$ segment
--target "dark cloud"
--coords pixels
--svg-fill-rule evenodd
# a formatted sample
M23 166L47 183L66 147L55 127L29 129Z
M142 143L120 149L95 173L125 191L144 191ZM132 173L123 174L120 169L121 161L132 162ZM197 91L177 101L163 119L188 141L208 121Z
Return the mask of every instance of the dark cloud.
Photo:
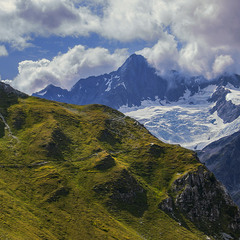
M67 21L68 22L74 21L78 21L79 16L73 11L73 7L70 5L65 4L60 1L55 1L54 5L53 3L48 5L41 4L35 1L27 0L20 0L22 1L18 1L16 6L17 8L17 13L20 18L23 19L28 22L30 21L31 24L36 24L46 28L50 30L53 29L59 28L63 22Z

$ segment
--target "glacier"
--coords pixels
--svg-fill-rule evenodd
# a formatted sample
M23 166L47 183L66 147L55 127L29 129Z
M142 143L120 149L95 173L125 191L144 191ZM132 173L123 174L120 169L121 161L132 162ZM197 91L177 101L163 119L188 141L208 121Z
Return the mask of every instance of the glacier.
M136 106L132 107L122 106L119 110L128 116L134 118L142 124L154 135L162 141L173 144L179 144L187 149L200 150L212 142L217 140L222 137L227 136L239 131L240 127L240 119L239 117L230 123L225 123L218 115L216 110L212 115L210 111L216 103L208 102L217 87L216 85L209 85L208 87L201 89L192 96L189 90L186 90L185 95L175 102L162 101L158 99L151 101L146 100L142 101L141 106ZM228 102L234 100L234 103L240 103L240 90L229 84L224 88L230 90L226 98Z

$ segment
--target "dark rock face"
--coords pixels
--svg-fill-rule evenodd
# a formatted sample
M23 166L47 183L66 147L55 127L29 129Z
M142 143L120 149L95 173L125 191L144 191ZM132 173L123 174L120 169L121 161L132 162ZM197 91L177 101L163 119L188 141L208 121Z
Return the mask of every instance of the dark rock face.
M2 82L0 82L0 89L1 95L4 91L4 93L10 96L12 95L16 95L15 96L24 98L28 96L28 95L17 90L13 88L8 84L6 84Z
M212 96L210 100L209 98L209 101L216 102L216 105L209 111L213 114L216 110L217 112L219 117L224 120L224 123L230 123L240 116L240 105L236 105L231 102L226 100L226 95L231 92L230 91L221 86L219 86Z
M7 111L6 109L13 104L17 103L19 97L24 98L28 97L28 95L21 92L17 90L16 90L9 85L2 82L0 82L0 112L4 117L7 115Z
M229 136L223 138L206 146L202 151L198 152L198 155L200 159L215 175L226 187L231 195L234 201L240 206L240 151L240 132L237 132Z
M171 194L175 197L168 197L159 204L159 208L170 214L173 213L174 209L178 210L183 213L202 230L208 234L209 228L214 232L219 233L223 230L234 237L236 233L240 230L240 213L238 208L233 202L225 189L221 183L217 181L213 174L201 165L197 170L188 173L175 180L172 186L172 190ZM225 221L226 217L230 222L230 224L226 225Z
M5 134L5 124L1 118L0 119L0 138L2 138Z
M173 200L171 197L167 197L169 198L164 199L158 206L160 209L167 213L173 213L174 209L174 205Z

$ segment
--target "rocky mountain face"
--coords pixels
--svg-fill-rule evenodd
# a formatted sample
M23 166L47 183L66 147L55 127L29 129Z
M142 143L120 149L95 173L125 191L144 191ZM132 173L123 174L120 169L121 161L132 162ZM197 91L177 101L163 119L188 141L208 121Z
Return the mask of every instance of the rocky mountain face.
M111 108L101 105L91 105L81 106L65 104L32 97L22 96L15 92L12 96L15 100L11 101L6 97L1 106L5 113L2 118L6 124L3 133L0 137L0 194L1 198L0 225L0 239L134 239L226 239L226 237L236 239L240 238L240 213L222 186L199 160L194 152L183 148L177 145L170 145L162 142L152 135L138 122Z
M230 100L227 99L227 95L231 93L231 89L227 88L230 84L232 88L239 91L240 83L240 77L237 75L233 75L231 76L226 76L220 77L217 82L216 80L217 89L213 93L209 101L215 103L215 106L209 111L213 114L216 110L218 115L224 122L225 123L230 123L232 122L240 116L240 106L239 104L235 104Z
M176 195L175 200L168 198L160 204L160 208L173 215L174 209L176 208L185 213L187 217L193 221L199 227L205 230L205 231L210 228L212 231L216 231L216 227L215 223L221 221L221 212L218 210L225 207L229 213L233 211L236 213L235 205L228 194L226 190L220 182L218 182L212 173L208 171L201 165L196 171L185 174L178 179L173 182L171 191ZM239 220L237 216L231 226L233 233L239 226ZM221 201L212 201L215 197L216 199L221 195ZM221 224L224 224L224 219Z
M196 77L190 78L186 81L185 77L174 71L170 73L168 78L164 78L159 76L154 68L149 65L144 57L140 55L132 54L118 70L110 73L99 76L94 76L84 79L80 79L72 88L69 92L68 92L52 85L32 95L58 101L80 105L97 103L106 105L117 109L122 106L126 106L130 107L135 106L140 106L143 100L150 100L154 101L157 99L161 100L176 101L183 95L187 88L193 93L198 90L199 86L201 87L205 86L207 82L205 79Z
M223 138L217 141L212 143L204 148L203 150L198 152L198 155L200 159L216 176L226 187L231 195L234 201L240 206L240 167L239 169L240 163L240 132L237 132L229 136Z

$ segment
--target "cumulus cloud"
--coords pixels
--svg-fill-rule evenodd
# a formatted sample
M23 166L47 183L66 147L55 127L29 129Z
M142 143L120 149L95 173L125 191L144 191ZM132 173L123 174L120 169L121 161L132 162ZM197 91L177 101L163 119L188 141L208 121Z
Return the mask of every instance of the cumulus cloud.
M0 46L0 56L8 56L8 52L5 46L1 45Z
M230 55L221 55L217 57L216 58L213 65L213 73L216 75L225 71L226 71L226 69L234 63L234 61Z
M137 53L142 55L149 60L147 61L158 70L159 74L163 75L167 72L164 71L172 70L173 69L178 70L178 65L176 64L178 61L179 53L178 55L177 43L172 35L170 35L166 33L164 33L161 39L151 48L145 48L137 52Z
M240 54L240 39L239 28L240 16L238 12L240 5L239 0L187 0L183 1L175 0L168 1L158 0L148 0L150 1L138 0L129 1L125 0L108 0L108 6L105 10L103 20L102 35L109 38L113 38L124 41L130 41L134 39L143 39L147 41L157 41L152 48L146 48L138 52L146 57L150 63L156 67L160 73L172 68L194 74L201 74L208 78L213 77L229 69L233 69L240 74L239 60ZM178 46L180 41L181 47Z
M45 87L49 84L53 84L64 88L68 88L72 86L75 82L81 78L84 78L90 75L97 75L112 71L119 67L126 58L127 58L128 54L126 49L120 49L111 54L107 49L103 48L91 48L87 49L81 45L77 45L64 54L60 54L52 59L51 61L46 59L42 59L38 61L26 61L20 62L18 68L19 74L11 83L12 86L22 91L30 94L34 92L38 91Z
M0 28L0 41L5 42L9 42L14 47L21 49L29 46L29 40L35 36L47 36L51 35L66 36L72 36L87 35L91 32L95 32L99 26L99 17L93 14L89 8L85 6L78 6L77 8L75 1L71 0L10 0L6 2L5 0L0 0L0 19L1 23Z
M109 0L108 5L104 12L104 16L101 22L102 35L109 38L113 38L117 39L121 41L130 41L134 39L154 40L158 38L161 33L161 27L153 14L153 10L154 1L152 0L147 1L141 0L130 0L132 1L124 0Z
M91 0L87 1L77 0L0 0L0 42L9 42L13 47L22 48L29 46L31 38L39 35L44 36L54 35L61 36L85 36L93 32L109 39L115 39L119 41L129 42L140 39L146 41L154 46L139 51L161 72L170 67L194 74L202 74L208 77L214 76L228 69L234 69L240 74L240 67L238 66L240 55L240 36L239 32L240 14L238 13L240 6L240 0L186 0L182 1L176 0L171 0L167 1L163 0ZM178 46L180 41L181 47Z

